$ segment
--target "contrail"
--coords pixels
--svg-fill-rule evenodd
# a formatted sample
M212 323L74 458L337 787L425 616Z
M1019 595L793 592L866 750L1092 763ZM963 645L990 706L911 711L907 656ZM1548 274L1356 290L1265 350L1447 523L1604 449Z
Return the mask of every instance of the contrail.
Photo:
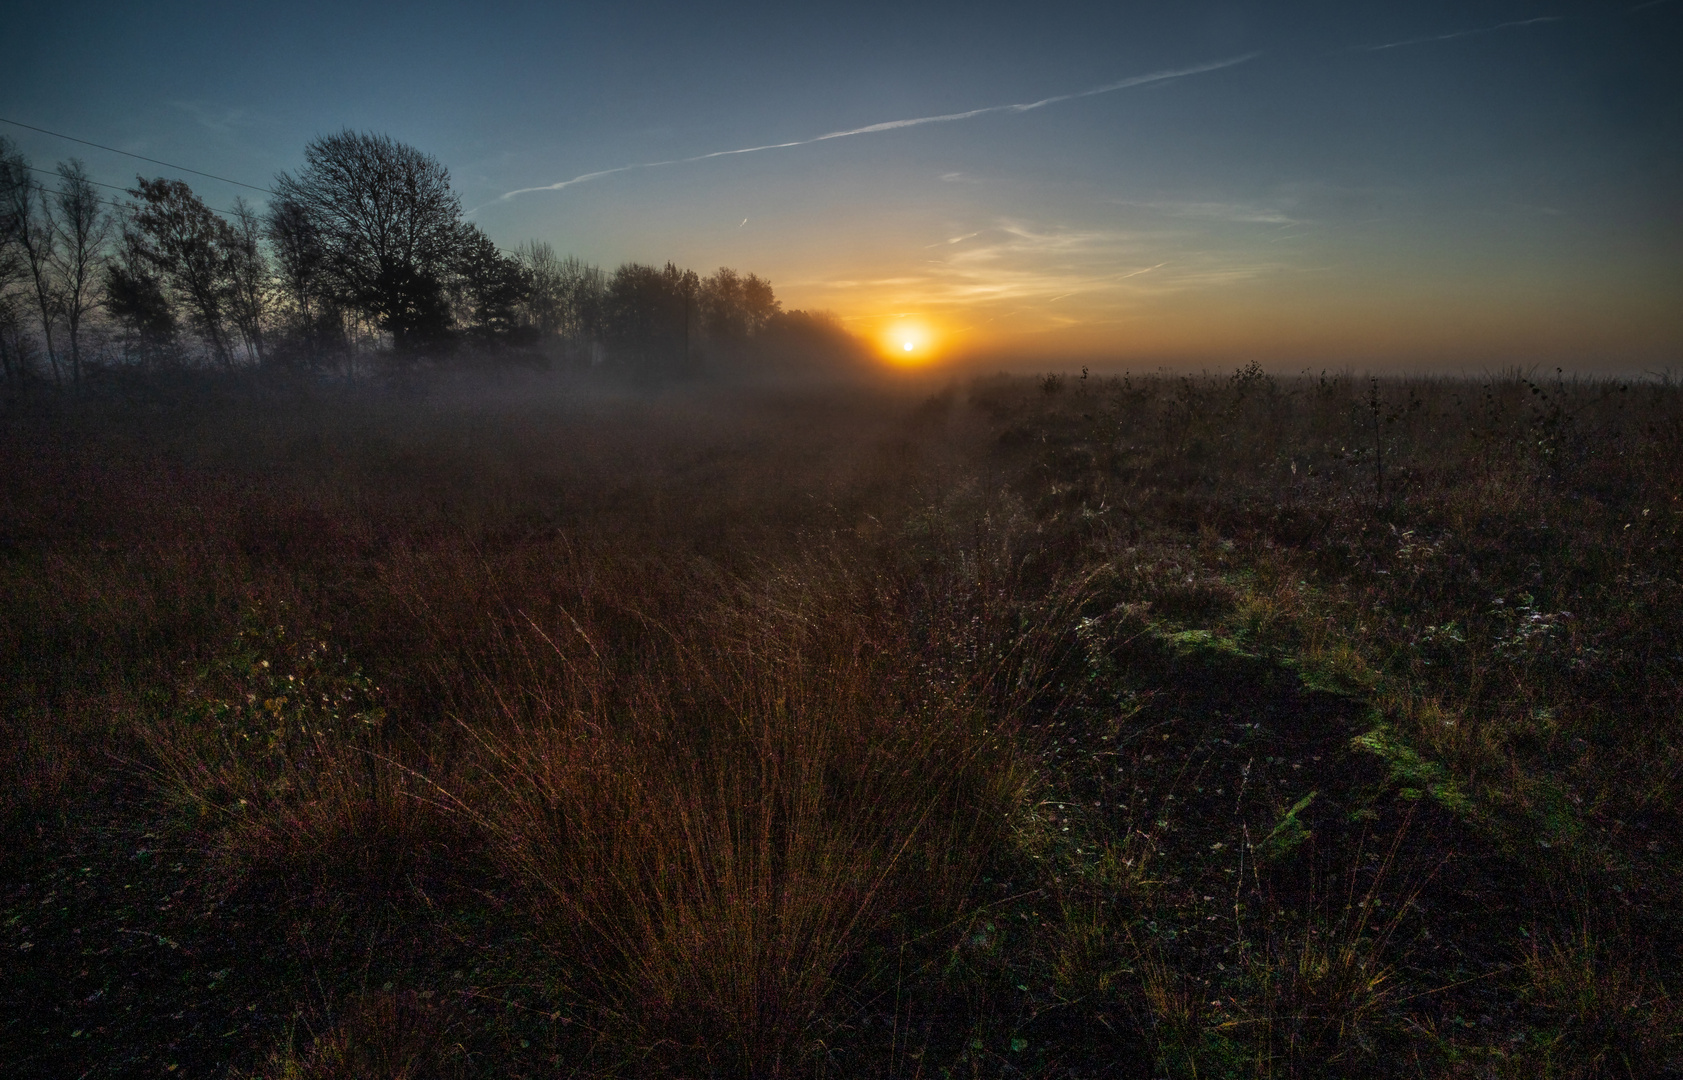
M1564 16L1546 16L1520 20L1508 21L1485 27L1442 34L1419 37L1373 46L1359 47L1348 51L1380 51L1419 44L1443 41L1492 32L1503 29L1523 27L1532 25L1562 21Z
M723 157L804 146L825 141L930 124L955 122L996 113L1022 113L1062 102L1109 93L1128 88L1217 70L1241 64L1260 56L1259 51L1244 55L1178 69L1165 70L1132 77L1082 91L1049 97L1031 102L991 106L954 113L889 121L792 141L719 151L683 158L633 164L584 174L552 184L518 189L503 194L496 201L506 201L516 196L532 192L557 191L578 184L629 171L692 163Z

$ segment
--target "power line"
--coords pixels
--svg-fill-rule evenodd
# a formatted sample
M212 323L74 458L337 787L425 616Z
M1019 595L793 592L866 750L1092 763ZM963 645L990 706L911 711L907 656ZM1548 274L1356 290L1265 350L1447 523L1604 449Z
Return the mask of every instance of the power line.
M83 177L84 181L95 186L117 191L132 195L131 189L96 181ZM132 209L131 204L123 203L108 199L99 199L100 203L122 210ZM24 165L26 169L46 175L61 175L54 171L34 166ZM207 204L207 208L224 215L232 217L237 216L234 211L218 208Z
M89 146L185 172L273 195L279 194L268 188L250 184L122 150L112 147L0 117L0 122L80 144Z
M83 177L84 181L95 186L126 192L130 189L93 180ZM61 175L57 171L29 165L25 165L25 169L46 175L57 176Z

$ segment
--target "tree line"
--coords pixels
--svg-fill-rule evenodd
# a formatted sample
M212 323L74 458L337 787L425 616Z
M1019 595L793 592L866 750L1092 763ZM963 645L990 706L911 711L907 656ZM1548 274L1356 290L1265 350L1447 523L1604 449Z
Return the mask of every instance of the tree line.
M852 340L826 315L783 310L767 280L725 268L705 277L685 269L628 263L609 273L533 240L506 254L465 215L444 166L431 156L383 135L345 131L309 142L301 169L276 176L271 200L261 211L239 198L227 214L212 209L182 180L139 177L120 202L104 198L80 161L60 162L54 175L36 169L0 135L0 361L6 381L46 378L59 385L82 383L92 370L122 365L150 370L173 366L288 366L320 371L353 370L370 362L409 363L495 358L608 366L641 375L672 376L772 352L833 360L853 355Z

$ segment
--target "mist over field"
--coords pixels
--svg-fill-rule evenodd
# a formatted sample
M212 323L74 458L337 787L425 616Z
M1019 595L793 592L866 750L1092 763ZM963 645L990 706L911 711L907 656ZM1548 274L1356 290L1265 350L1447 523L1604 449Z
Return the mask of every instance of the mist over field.
M479 6L155 5L68 2L0 14L10 64L0 98L0 1076L415 1080L486 1077L1643 1078L1683 1075L1683 213L1683 3L1168 4Z
M1683 400L1668 381L1277 379L1254 367L1221 377L1000 377L945 384L636 383L549 371L435 372L386 384L210 375L136 380L78 398L14 397L5 409L0 601L5 606L6 1050L16 1075L181 1070L231 1075L872 1074L918 1068L1055 1075L1407 1075L1460 1068L1646 1077L1676 1067L1678 556Z

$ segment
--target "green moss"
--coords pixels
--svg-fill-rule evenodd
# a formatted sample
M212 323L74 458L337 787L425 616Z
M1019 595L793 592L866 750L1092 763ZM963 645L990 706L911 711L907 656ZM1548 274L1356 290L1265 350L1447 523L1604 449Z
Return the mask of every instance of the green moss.
M1382 724L1351 740L1352 748L1376 755L1387 764L1390 782L1399 788L1398 794L1406 798L1418 798L1423 793L1454 813L1466 815L1472 812L1473 804L1454 779L1442 765L1422 758L1419 753L1399 740L1388 726Z
M1287 857L1313 835L1298 816L1316 800L1319 791L1311 791L1296 802L1282 816L1270 832L1255 848L1256 857L1266 862L1278 861Z

